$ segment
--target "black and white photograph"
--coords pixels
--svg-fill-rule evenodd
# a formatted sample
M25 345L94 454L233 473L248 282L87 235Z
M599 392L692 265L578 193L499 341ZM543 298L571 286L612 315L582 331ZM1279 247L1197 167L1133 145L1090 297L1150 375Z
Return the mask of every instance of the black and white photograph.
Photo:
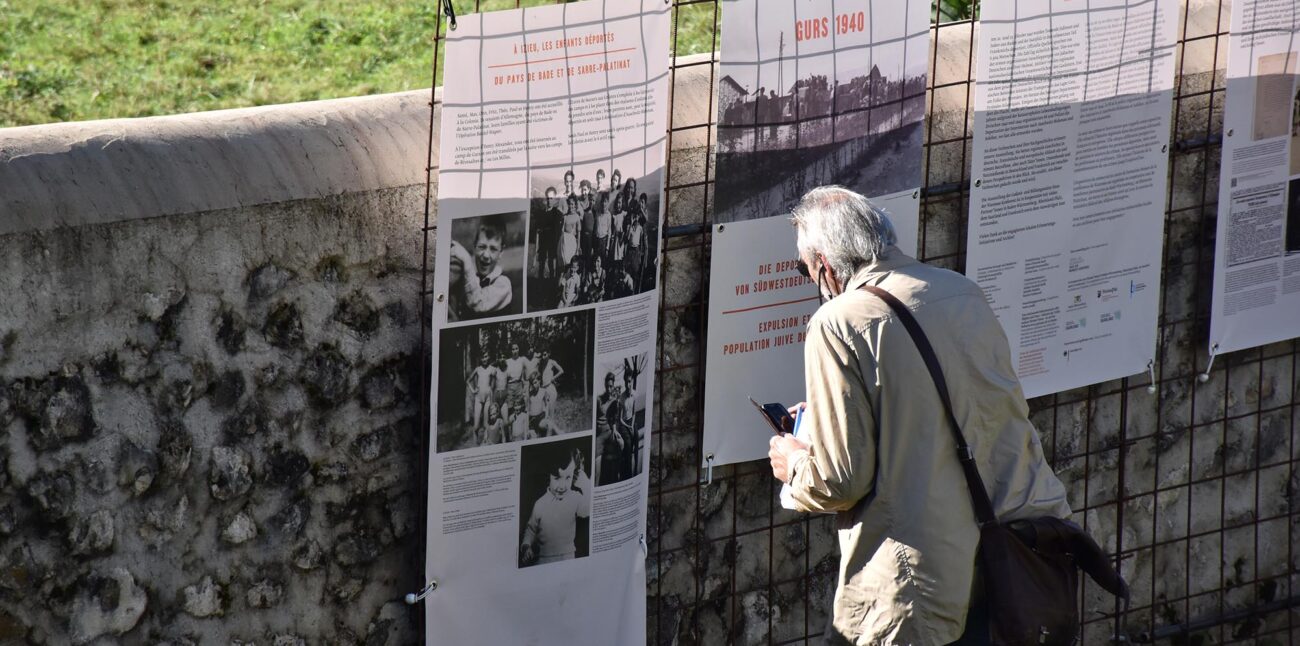
M591 436L585 436L526 445L520 448L520 481L518 563L520 568L586 557L590 550L590 517L593 485L590 475L591 453Z
M787 214L807 190L823 184L838 184L872 197L913 189L920 184L922 129L927 62L927 35L910 35L901 3L872 0L872 12L851 9L866 4L798 1L764 2L760 13L756 0L726 2L719 101L714 223L730 223ZM877 24L867 23L873 14Z
M526 232L525 213L517 212L462 218L451 221L450 264L448 287L448 320L454 322L523 313L523 282Z
M604 382L596 399L595 446L597 454L594 466L596 485L601 486L617 483L640 474L643 468L645 442L647 389L653 376L647 369L649 362L649 353L641 353L601 363L598 374Z
M594 310L589 310L446 329L441 332L438 368L437 427L437 452L445 452L592 430L592 373L595 333Z
M1291 130L1291 124L1294 113L1295 79L1297 68L1297 55L1294 51L1262 55L1258 57L1256 63L1256 75L1253 80L1255 85L1252 141L1258 141L1287 135Z
M633 175L616 161L612 163L576 165L570 168L534 172L531 178L527 306L528 311L535 312L608 301L644 293L654 288L657 280L660 200L662 170L641 176Z
M1300 84L1299 82L1293 94L1292 103L1290 141L1290 166L1289 171L1291 176L1300 175Z
M1300 253L1300 178L1296 178L1289 181L1288 185L1287 206L1285 225L1285 253L1289 255Z

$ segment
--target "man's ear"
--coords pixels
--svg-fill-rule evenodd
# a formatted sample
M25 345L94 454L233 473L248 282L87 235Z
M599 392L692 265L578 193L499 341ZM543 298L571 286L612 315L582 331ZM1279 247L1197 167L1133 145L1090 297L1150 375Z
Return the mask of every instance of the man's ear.
M841 277L837 275L832 267L828 263L824 255L819 252L818 257L819 262L826 272L828 283L833 289L837 290L836 295L844 292L844 283Z

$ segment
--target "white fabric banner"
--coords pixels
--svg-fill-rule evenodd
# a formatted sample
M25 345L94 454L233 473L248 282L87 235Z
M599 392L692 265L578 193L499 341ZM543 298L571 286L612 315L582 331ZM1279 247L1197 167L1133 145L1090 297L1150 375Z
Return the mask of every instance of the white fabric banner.
M427 577L439 586L425 601L429 644L632 644L645 642L645 550L650 422L653 416L658 260L662 219L668 86L670 6L659 0L589 0L575 3L462 16L457 30L447 33L441 129L433 319Z
M1300 25L1295 0L1233 0L1227 62L1227 83L1219 189L1210 340L1210 353L1222 353L1300 337L1300 93L1297 88Z
M766 428L748 401L793 403L803 399L802 337L805 323L817 307L816 287L797 272L794 233L787 216L804 192L824 184L840 184L864 194L888 210L904 253L916 253L930 4L913 0L724 0L706 370L703 450L705 463L724 464L763 458L767 452Z
M1155 361L1175 50L1179 6L1176 0L1093 0L1085 5L1067 0L999 0L982 4L978 39L971 196L967 250L967 275L981 285L1006 331L1026 397L1034 397L1144 372Z

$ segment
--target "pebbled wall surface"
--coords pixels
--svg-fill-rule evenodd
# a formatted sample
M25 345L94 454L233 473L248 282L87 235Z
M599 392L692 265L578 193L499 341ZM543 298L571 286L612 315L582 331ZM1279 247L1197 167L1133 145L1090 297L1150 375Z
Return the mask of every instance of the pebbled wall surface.
M416 641L415 623L401 596L418 584L423 552L418 417L420 261L428 91L381 97L139 120L0 130L0 368L0 643L395 644Z

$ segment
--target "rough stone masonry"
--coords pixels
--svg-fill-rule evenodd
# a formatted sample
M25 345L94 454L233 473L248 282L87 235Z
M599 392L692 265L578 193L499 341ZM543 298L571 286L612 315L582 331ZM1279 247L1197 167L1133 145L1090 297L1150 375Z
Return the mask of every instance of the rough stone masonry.
M1 149L29 154L0 157L7 233L0 234L0 573L0 643L393 644L415 642L414 621L400 594L418 582L422 559L418 436L413 432L418 411L420 226L424 193L420 121L427 123L426 93L165 119L17 129L0 134ZM49 187L14 188L33 163L64 186L63 203L19 201ZM248 175L258 164L276 168L270 179ZM189 190L196 181L217 184L201 195ZM302 161L317 152L332 152L336 159ZM398 145L383 138L405 133L411 143ZM261 137L259 147L248 148L244 137ZM402 174L378 171L409 164ZM387 149L378 159L363 148Z
M409 539L419 521L415 405L418 267L407 214L417 209L423 190L396 189L255 208L1 236L4 355L0 362L0 421L5 430L0 475L0 642L83 643L118 634L138 643L317 643L325 634L341 643L384 643L390 634L410 636L406 609L395 594L422 553Z

